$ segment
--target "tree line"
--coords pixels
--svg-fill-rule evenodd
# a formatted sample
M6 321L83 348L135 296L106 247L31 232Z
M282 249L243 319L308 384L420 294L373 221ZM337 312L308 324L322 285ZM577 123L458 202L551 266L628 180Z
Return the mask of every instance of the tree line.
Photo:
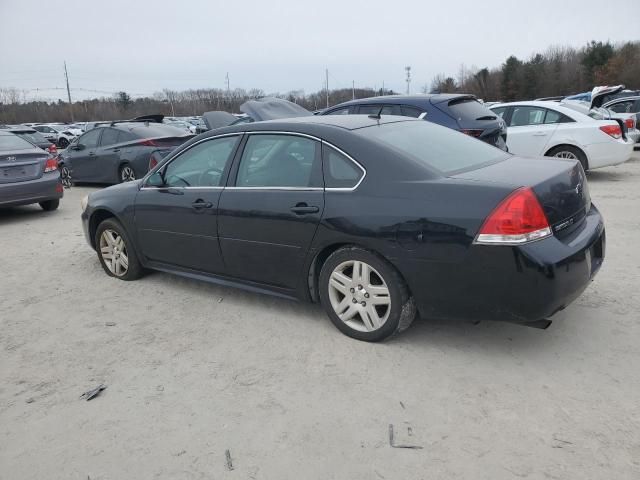
M629 88L640 89L640 41L614 45L609 42L592 41L582 48L552 47L525 60L510 55L498 68L482 68L461 66L456 76L436 75L431 83L422 87L422 93L470 93L485 100L511 101L572 94L591 90L596 85L624 84ZM264 97L266 93L260 89L224 89L212 88L178 91L166 89L147 97L133 98L126 92L119 92L113 96L73 102L71 109L67 102L26 101L24 92L17 88L0 88L0 123L49 122L69 122L72 114L75 121L109 120L127 118L159 112L167 116L190 116L213 110L223 110L237 113L241 104L248 100ZM268 95L287 99L313 111L327 107L327 90L307 94L301 89L282 94L274 93ZM390 90L363 88L332 89L328 93L328 105L334 105L348 100L396 93Z

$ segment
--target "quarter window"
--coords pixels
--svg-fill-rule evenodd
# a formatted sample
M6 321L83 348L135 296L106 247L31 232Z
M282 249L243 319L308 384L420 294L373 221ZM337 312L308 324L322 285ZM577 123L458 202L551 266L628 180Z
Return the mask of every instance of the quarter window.
M238 136L233 136L214 139L200 143L182 153L174 160L169 163L164 171L164 185L168 187L214 187L221 186L224 171L237 142Z
M364 114L369 115L381 113L379 114L383 115L394 115L399 113L396 113L397 107L393 105L382 105L360 105L358 111L359 114Z
M507 109L507 107L495 107L497 108L492 108L491 111L499 116L499 117L504 118L504 115Z
M323 148L325 186L328 188L353 188L358 182L363 175L363 171L344 155L332 148L325 145Z
M402 115L405 116L410 117L417 118L424 112L420 109L415 107L402 105L401 108Z
M545 118L544 123L547 124L566 123L574 121L562 113L553 110L547 109Z
M240 187L295 187L300 188L317 186L315 180L317 167L316 152L319 144L315 141L305 137L286 135L255 134L250 136L246 144L239 166L236 185Z

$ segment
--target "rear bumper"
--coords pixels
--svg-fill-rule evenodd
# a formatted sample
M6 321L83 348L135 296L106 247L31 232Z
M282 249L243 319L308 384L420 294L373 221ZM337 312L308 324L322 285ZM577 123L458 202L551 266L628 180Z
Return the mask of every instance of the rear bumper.
M589 164L589 169L592 169L616 165L626 162L632 154L634 142L630 140L625 141L619 140L613 140L611 141L588 145L584 148L587 155Z
M469 248L468 254L460 263L406 262L398 265L409 285L421 314L424 318L444 318L476 321L485 320L496 320L517 323L529 323L544 319L563 309L580 296L598 271L604 260L605 246L605 231L602 217L594 205L582 224L563 240L555 236L520 246L496 246L474 245Z
M0 207L6 207L32 204L52 200L63 198L63 187L60 178L59 171L49 173L44 173L40 178L32 180L14 183L0 184Z

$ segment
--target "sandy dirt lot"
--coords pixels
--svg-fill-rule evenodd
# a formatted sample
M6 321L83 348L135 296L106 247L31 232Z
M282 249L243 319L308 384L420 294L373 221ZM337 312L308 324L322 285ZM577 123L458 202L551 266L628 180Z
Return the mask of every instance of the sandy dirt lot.
M589 177L592 197L605 216L608 240L605 264L591 286L575 304L555 317L553 325L546 331L493 322L477 325L419 320L404 334L385 344L360 343L338 333L318 306L281 300L156 273L130 284L105 276L93 251L85 244L79 220L81 198L93 187L75 187L67 192L59 211L45 214L37 206L0 211L0 479L363 479L639 479L640 467L640 154L636 156L623 166L595 171ZM79 399L82 392L103 382L109 387L90 403ZM389 424L394 425L395 442L423 447L419 449L392 448L389 444ZM227 466L227 449L233 466Z

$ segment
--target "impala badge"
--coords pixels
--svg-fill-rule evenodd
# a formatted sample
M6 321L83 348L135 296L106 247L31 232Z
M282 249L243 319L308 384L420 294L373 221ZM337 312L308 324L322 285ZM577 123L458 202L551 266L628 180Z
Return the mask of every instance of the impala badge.
M6 159L5 160L10 162L14 162L16 161L16 157L14 156L9 156L4 158Z

